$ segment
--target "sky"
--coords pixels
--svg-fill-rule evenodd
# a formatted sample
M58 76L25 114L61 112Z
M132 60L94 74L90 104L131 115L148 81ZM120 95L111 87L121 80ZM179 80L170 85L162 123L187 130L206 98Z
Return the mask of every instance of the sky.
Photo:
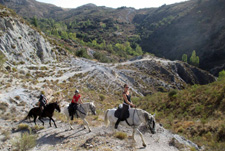
M36 1L53 4L60 7L67 8L74 8L90 3L92 3L98 6L104 6L108 7L117 8L122 6L131 7L138 9L143 8L157 7L161 6L165 4L171 4L186 1L188 0L36 0Z

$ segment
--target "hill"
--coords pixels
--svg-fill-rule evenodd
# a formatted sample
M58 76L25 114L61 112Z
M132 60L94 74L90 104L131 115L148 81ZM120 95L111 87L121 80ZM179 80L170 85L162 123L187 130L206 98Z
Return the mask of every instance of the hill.
M224 94L225 90L225 71L220 72L219 80L210 84L206 85L194 85L184 90L178 91L172 91L168 93L157 93L153 95L137 99L135 103L136 103L141 107L149 111L155 111L158 115L158 120L166 127L170 129L175 133L179 133L198 144L200 146L205 146L205 150L210 150L217 151L224 150L225 132L224 118L225 96Z
M144 52L149 52L154 54L159 57L163 57L174 60L181 60L183 54L187 54L189 59L193 50L195 50L200 59L200 63L199 67L216 75L225 67L223 60L224 60L224 28L225 24L224 15L224 1L220 0L197 0L199 1L191 0L186 2L173 4L174 5L164 5L158 8L152 8L136 10L133 8L129 8L123 7L115 9L104 7L98 7L94 5L85 5L78 8L70 9L64 9L51 5L37 2L33 0L29 1L24 0L19 3L16 1L6 1L2 0L0 2L10 8L14 9L18 13L28 19L32 24L34 15L38 18L39 27L47 34L56 36L65 39L71 39L68 35L71 33L76 33L76 37L87 45L94 47L98 44L97 49L103 49L124 58L128 55L138 55L143 54L135 50L141 46ZM123 44L124 46L120 47L115 44ZM126 47L130 46L122 51L122 47Z
M144 14L136 16L133 21L137 24L137 31L140 32L142 39L140 44L144 51L148 51L158 56L168 58L173 60L176 59L181 59L183 54L186 54L190 57L193 50L196 50L197 55L200 57L200 68L207 70L216 75L224 68L224 44L225 35L224 28L225 27L224 10L225 2L220 0L216 1L212 0L200 0L196 1L192 0L183 3L170 5L166 6L166 5L160 7L149 13L147 12Z
M0 114L1 127L0 142L0 150L7 150L9 149L22 150L23 147L30 148L34 147L33 150L45 150L46 148L50 150L63 149L87 149L92 144L92 148L98 150L112 149L115 150L119 148L114 144L122 146L118 149L137 149L141 145L132 143L129 137L126 137L125 133L132 134L131 130L121 128L118 136L112 135L107 128L102 125L103 116L106 109L116 107L122 102L121 97L122 86L127 82L130 86L130 91L135 100L140 97L160 91L165 92L175 88L182 89L192 83L205 84L215 81L217 79L207 72L195 67L179 61L172 61L148 55L132 59L124 62L116 63L101 63L97 61L73 56L52 39L17 15L16 13L0 5L0 34L0 56L1 60L0 73ZM34 126L30 123L17 123L23 119L31 108L35 107L41 90L44 92L49 102L54 102L58 101L62 108L69 104L74 93L74 89L79 89L84 102L96 101L95 102L98 115L88 117L93 133L87 133L78 126L75 131L68 131L65 116L59 113L55 113L54 117L57 121L58 128L57 129L46 126ZM193 143L177 135L171 133L157 123L157 134L153 136L149 134L145 127L140 131L145 132L144 137L147 141L148 145L147 150L151 147L163 150L177 151L179 147L185 149L192 148L200 148ZM75 119L77 125L81 125L82 121ZM128 139L122 140L117 140L122 136ZM150 141L149 137L153 137Z

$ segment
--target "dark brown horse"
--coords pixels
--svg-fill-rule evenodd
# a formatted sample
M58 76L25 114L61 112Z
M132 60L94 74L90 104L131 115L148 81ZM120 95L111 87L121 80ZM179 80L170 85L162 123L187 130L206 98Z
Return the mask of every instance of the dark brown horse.
M41 111L40 107L35 107L30 110L26 118L25 119L29 118L30 119L32 117L34 117L34 122L36 126L36 120L38 116L40 118L38 118L43 124L44 127L44 121L41 119L44 117L49 117L49 123L51 128L51 122L52 120L54 124L56 128L57 128L57 127L53 118L52 117L55 109L59 112L61 111L59 106L57 102L53 102L55 103L50 103L46 105L45 109L43 111L41 115Z

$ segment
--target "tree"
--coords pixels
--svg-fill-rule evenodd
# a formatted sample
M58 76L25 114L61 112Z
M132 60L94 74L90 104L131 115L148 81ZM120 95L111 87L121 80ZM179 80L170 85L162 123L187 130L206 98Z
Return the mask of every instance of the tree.
M218 80L221 80L225 78L225 71L223 70L220 72L219 73Z
M190 64L195 66L199 66L199 58L196 54L196 53L195 49L192 53L192 56L190 58Z
M182 59L182 61L187 63L187 54L183 54Z
M33 19L33 23L35 27L38 27L38 21L36 15Z
M142 55L143 53L142 49L138 44L135 50L138 55Z

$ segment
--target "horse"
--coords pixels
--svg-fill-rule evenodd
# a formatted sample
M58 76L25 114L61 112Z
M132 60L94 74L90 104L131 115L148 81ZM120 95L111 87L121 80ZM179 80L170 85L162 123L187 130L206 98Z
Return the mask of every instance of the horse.
M140 109L133 108L129 109L130 116L125 120L127 121L121 121L120 124L124 126L128 126L133 127L132 139L136 142L134 136L136 130L139 133L144 147L146 147L146 143L145 142L142 134L138 128L143 123L147 125L147 126L150 130L152 134L155 134L156 132L156 127L155 114L153 115L141 109ZM108 109L105 113L105 117L104 122L105 120L106 127L108 127L110 121L110 126L113 128L118 118L115 117L114 114L116 110L116 108L113 109Z
M47 104L45 108L42 113L41 115L41 108L39 107L35 107L30 110L28 114L24 120L28 118L29 120L32 117L34 117L34 122L36 126L36 118L39 116L38 120L39 119L42 123L44 127L44 120L43 122L41 118L45 117L49 117L49 124L51 128L51 122L52 120L54 124L57 129L57 125L55 123L54 119L52 117L55 109L59 112L61 111L59 106L58 103L59 102L54 102L52 103Z
M91 111L93 115L96 115L96 110L95 106L93 102L91 102L87 103L80 104L77 106L77 110L76 110L78 117L82 119L85 126L86 124L90 133L91 132L91 128L90 130L89 125L86 119L84 118L86 117L88 112ZM70 118L68 109L69 105L65 107L64 110L64 114L66 115L68 123L69 123L71 129L73 129L73 128L70 123L69 120L70 122Z

